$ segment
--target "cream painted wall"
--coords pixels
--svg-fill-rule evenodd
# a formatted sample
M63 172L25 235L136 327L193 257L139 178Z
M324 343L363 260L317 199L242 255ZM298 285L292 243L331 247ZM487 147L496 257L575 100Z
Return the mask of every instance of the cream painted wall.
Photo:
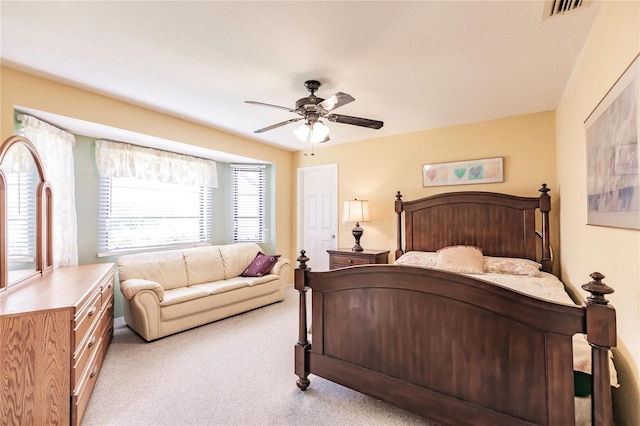
M291 178L293 163L293 152L252 141L204 126L143 108L84 90L30 75L7 67L0 67L0 136L2 141L13 134L13 116L14 106L20 106L48 112L140 133L261 160L275 164L276 174L275 192L280 205L290 205L293 192ZM286 257L294 256L294 249L290 244L293 229L290 225L292 221L291 209L281 208L276 210L276 252Z
M552 203L551 222L553 248L558 248L558 226L555 157L555 124L553 112L544 112L384 138L380 138L346 144L329 144L315 147L313 156L307 151L297 153L295 167L304 167L334 163L338 165L338 205L342 206L343 201L355 198L369 200L371 221L361 224L365 231L360 244L365 248L390 250L390 262L394 259L393 255L396 248L397 217L394 211L395 193L400 190L405 201L443 192L476 190L502 192L516 195L537 196L541 183L547 183L551 190ZM423 188L421 171L423 164L495 157L504 157L504 183L450 186ZM352 224L339 224L338 247L350 247L354 244L351 232ZM363 129L363 134L375 132ZM297 243L293 239L292 248Z
M585 282L585 274L597 270L606 276L605 282L616 290L609 298L617 312L618 349L615 353L621 371L621 388L616 394L617 413L624 412L619 424L640 424L640 406L638 394L638 386L640 367L640 288L640 231L591 226L586 226L586 197L585 134L584 121L613 84L640 51L640 1L604 1L601 7L584 48L564 92L556 112L557 130L557 174L562 207L560 212L561 234L561 277L567 283L577 286Z

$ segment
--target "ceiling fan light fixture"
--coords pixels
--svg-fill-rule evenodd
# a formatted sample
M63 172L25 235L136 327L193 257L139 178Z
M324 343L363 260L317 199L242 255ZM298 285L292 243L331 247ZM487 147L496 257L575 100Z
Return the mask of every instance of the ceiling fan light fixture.
M294 134L301 140L305 142L313 144L318 143L326 142L330 140L329 135L329 128L321 121L319 120L312 123L306 123L294 130Z
M311 94L307 97L296 100L295 108L286 107L254 101L245 101L246 103L264 106L288 111L299 115L299 117L280 122L254 131L254 133L263 133L304 119L305 124L294 130L294 134L303 142L315 144L330 141L329 130L319 119L323 118L333 122L375 129L379 129L385 124L381 121L358 117L336 114L332 111L356 100L350 95L342 92L338 92L326 99L314 96L321 84L316 80L307 80L304 85Z

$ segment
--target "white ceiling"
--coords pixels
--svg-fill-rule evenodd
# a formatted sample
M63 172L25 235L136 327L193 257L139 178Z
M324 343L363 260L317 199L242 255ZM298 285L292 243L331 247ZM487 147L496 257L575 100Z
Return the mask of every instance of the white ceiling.
M326 98L341 90L357 99L334 112L385 121L384 128L377 130L330 122L331 144L342 143L555 109L599 7L599 1L588 2L586 7L542 21L543 0L495 1L84 1L0 1L1 24L1 56L3 65L66 83L249 138L295 151L309 148L291 133L300 124L292 124L258 135L254 130L298 116L290 112L243 103L247 99L294 108L296 99L308 96L303 81L315 78L323 83L316 95Z

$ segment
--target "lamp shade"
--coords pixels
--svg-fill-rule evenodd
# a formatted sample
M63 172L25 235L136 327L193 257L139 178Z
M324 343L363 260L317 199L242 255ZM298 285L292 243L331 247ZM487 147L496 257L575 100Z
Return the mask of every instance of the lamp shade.
M326 142L330 140L329 135L329 128L325 126L323 122L318 120L312 123L306 123L294 130L294 134L301 140L308 143L319 143Z
M344 201L343 213L342 222L367 222L370 220L369 213L368 200L359 200L354 200Z

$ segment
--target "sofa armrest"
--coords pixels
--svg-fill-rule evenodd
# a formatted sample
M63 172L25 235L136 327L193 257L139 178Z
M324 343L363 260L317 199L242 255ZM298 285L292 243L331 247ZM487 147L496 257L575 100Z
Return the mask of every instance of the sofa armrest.
M280 257L277 262L271 269L269 273L269 274L273 274L280 275L282 268L286 265L291 265L291 263L289 259L284 258Z
M164 289L158 282L142 279L129 279L120 283L120 288L121 292L126 298L130 300L139 292L143 290L152 290L157 296L160 302L164 300Z

